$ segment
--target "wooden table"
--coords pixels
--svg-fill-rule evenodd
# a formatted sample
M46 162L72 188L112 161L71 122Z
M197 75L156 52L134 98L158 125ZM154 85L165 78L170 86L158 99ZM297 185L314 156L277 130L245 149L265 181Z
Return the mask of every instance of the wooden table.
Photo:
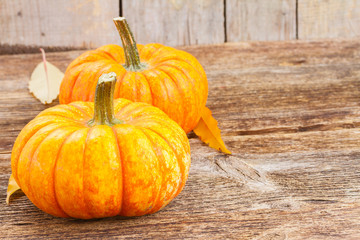
M7 182L11 172L10 163L11 148L16 137L25 124L47 107L38 102L28 91L27 86L30 74L41 58L40 54L0 56L0 191L0 237L7 239L125 238L130 239L182 239L186 238L215 239L360 239L360 41L344 41L244 43L187 47L181 48L196 56L205 68L209 82L209 96L207 104L217 119L225 142L234 155L226 156L206 146L193 133L189 134L192 152L192 166L186 186L182 193L162 211L152 215L127 219L119 217L87 221L55 218L40 211L21 193L16 194L10 206L5 205ZM79 55L80 51L47 54L48 60L64 71L68 63Z

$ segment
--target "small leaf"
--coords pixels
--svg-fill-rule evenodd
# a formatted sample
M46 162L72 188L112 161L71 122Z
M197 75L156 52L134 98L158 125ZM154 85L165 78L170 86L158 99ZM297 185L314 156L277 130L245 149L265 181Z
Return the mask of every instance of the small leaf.
M211 147L227 154L231 154L231 153L226 147L222 139L221 138L220 130L217 125L218 125L216 119L212 117L210 109L209 110L206 106L203 110L202 115L198 124L193 131L202 141L206 143Z
M43 58L43 62L39 63L36 67L32 73L31 78L29 82L29 91L34 94L35 97L40 100L43 104L47 104L52 102L53 100L57 98L60 89L60 85L64 75L59 69L52 64L46 61L44 49L40 48Z
M20 188L14 178L12 174L11 173L11 177L10 175L7 191L7 192L6 202L9 206L10 200L11 195L17 191L18 190L20 190Z

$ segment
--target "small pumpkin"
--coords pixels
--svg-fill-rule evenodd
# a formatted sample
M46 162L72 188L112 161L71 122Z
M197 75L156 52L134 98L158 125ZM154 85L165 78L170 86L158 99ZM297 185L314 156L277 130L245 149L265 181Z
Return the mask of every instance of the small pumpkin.
M96 84L98 77L105 72L113 71L117 74L118 79L114 96L117 98L125 98L137 102L143 102L148 103L157 107L164 111L168 116L178 123L186 132L193 130L198 123L206 103L208 92L208 85L205 72L200 63L189 53L159 44L155 43L144 45L137 45L125 19L121 17L113 20L119 32L124 49L117 45L105 45L95 50L87 51L74 60L68 67L61 85L59 97L60 103L69 103L75 101L93 101Z
M113 99L116 76L113 72L100 77L96 88L95 103L89 102L74 102L67 105L59 105L47 109L42 112L26 125L17 138L11 156L13 176L22 190L35 205L49 214L60 217L69 217L85 219L106 217L118 215L127 216L136 216L153 213L164 207L176 196L181 192L187 179L190 163L190 148L186 134L178 125L159 109L145 103L134 103L125 99Z

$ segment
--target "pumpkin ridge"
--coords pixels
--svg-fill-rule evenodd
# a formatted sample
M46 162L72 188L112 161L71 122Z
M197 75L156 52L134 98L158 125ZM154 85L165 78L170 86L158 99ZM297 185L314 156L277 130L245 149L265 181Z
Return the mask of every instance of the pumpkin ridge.
M153 92L151 88L151 86L147 77L144 73L144 71L142 71L138 73L141 74L144 76L144 77L147 83L148 88L149 86L149 90L151 97L151 105L153 105L154 101L154 97Z
M93 127L91 127L87 133L86 139L85 141L83 153L83 157L82 161L83 163L82 169L83 173L82 172L83 180L83 184L82 182L83 188L84 204L84 205L86 208L86 214L90 216L90 218L94 218L94 217L88 209L88 205L86 200L85 189L85 174L84 176L85 154L87 146L87 144L90 134L92 131Z
M66 99L64 103L68 103L74 101L73 98L74 89L76 84L79 79L80 76L86 68L87 67L83 67L75 77L74 75L75 81L74 79L72 86L69 88L68 92L70 93L69 96L70 99ZM85 64L86 63L88 66L88 62L87 62L79 64L80 65L76 67L78 67ZM64 80L63 78L63 82L65 82Z
M118 62L114 57L115 56L113 56L108 52L104 50L98 49L95 50L100 51L104 53L110 57L116 64L120 64Z
M85 63L81 63L77 66L70 68L70 64L68 67L66 71L63 79L60 86L59 102L62 104L71 102L73 89L78 78L80 74L80 73L84 70L79 67L84 64L86 63L84 62ZM69 81L71 84L71 86L68 86L68 90L70 91L65 91L61 90L68 84ZM78 72L72 76L72 73L70 76L72 77L69 77L69 72L73 71L76 73L77 68L80 68L79 72ZM64 94L62 94L63 92L65 93L65 96L63 96Z
M145 102L142 98L142 94L141 92L142 88L146 87L146 90L149 90L150 87L146 84L148 84L148 81L145 79L143 74L137 74L137 72L134 76L134 82L135 84L134 89L136 89L136 97L135 101L138 102L138 101Z
M169 121L164 120L164 116L169 118L163 111L157 108L163 115L162 116L158 114L156 116L152 116L144 115L140 117L134 118L132 122L131 120L131 124L135 126L143 126L141 123L142 122L141 120L149 122L154 123L160 126L165 126L174 133L181 139L181 143L183 143L183 139L184 140L188 139L186 134L183 128L181 133L174 129L177 128L174 126L179 126L174 120L170 119L172 122L171 126L169 123ZM187 149L189 148L182 144L185 149ZM148 129L147 125L144 126L147 130Z
M99 59L103 60L104 59L108 59L104 57L108 55L107 54L103 54L104 52L104 51L96 49L94 50L90 50L81 54L81 55L76 58L73 62L69 64L68 68L73 68L81 65L85 63L90 63L98 61ZM96 56L97 58L98 59L92 58L88 56Z
M163 160L161 164L160 161L157 161L158 163L159 172L161 172L161 178L160 176L161 182L160 188L159 190L153 204L154 204L152 208L148 209L143 215L151 213L153 211L157 211L161 208L162 204L160 204L160 208L159 209L158 202L160 201L159 197L160 199L161 192L164 188L163 174L163 170L162 172L161 169L160 165L163 164L164 160L164 157L162 153L160 154L155 153L155 155L156 155ZM153 150L154 152L154 143L152 140L144 130L144 127L138 127L139 130L144 134L151 144Z
M54 182L56 190L57 188L56 195L57 201L64 211L66 213L72 213L67 215L73 218L87 219L92 218L86 213L84 196L81 194L83 193L78 190L82 189L82 178L70 187L72 189L70 197L65 194L69 191L64 189L60 186L64 186L64 179L67 179L74 174L73 166L69 165L68 164L64 156L68 155L67 149L71 149L75 139L81 139L84 143L87 133L90 128L82 128L75 131L65 140L57 159L56 164L56 173L54 177ZM76 149L82 148L82 151L77 151L77 158L73 158L78 162L77 170L79 175L83 173L81 166L84 158L84 151L83 153L84 145L76 146ZM65 174L66 177L64 178L64 166L70 166L69 168L71 174ZM72 205L76 204L76 206L69 207L69 201Z
M84 91L87 91L86 95L87 95L86 99L88 100L86 101L90 101L94 102L95 96L96 88L98 81L96 81L96 80L89 84L90 85L92 86ZM103 74L95 74L98 76L100 76ZM98 77L96 78L93 79L99 79ZM100 69L99 73L101 71Z
M180 162L178 154L174 150L173 146L170 144L168 140L156 131L150 128L146 128L151 131L157 135L165 141L170 148L174 153L176 157L178 165L180 169L180 172L181 176L179 184L178 189L173 196L174 199L181 191L184 186L186 181L184 173L184 168ZM183 145L182 141L180 141L182 145ZM163 207L165 207L164 205Z
M129 102L123 106L121 106L121 110L120 108L117 112L114 113L116 117L120 116L124 110L125 109L131 104L134 102L132 102L129 100L128 100ZM116 108L116 107L114 102L114 112Z
M170 51L172 52L176 52L176 49L171 47L160 44L157 45L159 46L154 52L153 51L149 57L149 62L153 63L152 64L152 66L154 66L162 62L162 61L158 59L160 59L164 56L162 55L168 55ZM165 47L165 53L161 52L159 54L159 51L164 49ZM172 58L171 56L170 60ZM169 59L164 60L165 61ZM174 58L176 57L175 55Z
M61 117L66 119L70 121L81 122L81 119L87 119L91 116L88 114L69 104L60 104L62 105L58 105L46 109L40 113L39 113L37 117Z
M164 60L161 59L162 56L161 55L152 60L156 63L153 64L154 68L155 68L162 65L167 62L170 61L179 61L183 63L189 63L185 61L177 56L176 56L169 58L168 58ZM157 59L160 58L159 60Z
M95 79L99 79L100 76L107 73L111 72L115 72L117 76L116 77L116 83L114 87L114 98L119 98L115 96L119 95L117 90L120 84L118 82L125 76L126 72L126 71L123 66L117 63L112 63L100 69L97 73ZM88 91L86 101L94 101L97 83L97 81L93 81L95 82L91 83L91 87L86 89ZM118 87L115 86L118 85Z
M80 124L78 125L83 126L84 122L79 120L77 120L58 114L51 113L51 114L42 115L43 117L47 117L49 118L53 117L62 118L67 121L75 124Z
M95 90L93 92L94 86L96 90L97 82L97 81L90 82L92 81L90 81L89 85L92 87L88 88L84 91L85 95L85 100L78 100L81 101L94 101L95 96L94 95L92 100L91 97L91 96ZM96 74L96 76L99 76L99 74ZM98 77L94 78L97 79L98 79ZM99 72L101 71L100 69Z
M188 80L188 77L177 69L169 65L160 65L162 66L158 66L158 68L174 79L177 79L176 84L177 82L178 90L181 94L183 105L182 104L183 110L186 114L183 114L183 123L182 128L187 132L191 131L191 126L194 125L194 115L198 114L195 109L194 105L196 105L197 99L197 97L188 93L185 89L190 89L190 87L195 88L193 82Z
M136 102L142 102L146 103L151 104L153 100L153 98L151 94L151 90L147 79L146 79L145 75L140 72L136 72L135 77L133 82L137 91L136 92L136 98L133 100Z
M28 166L27 171L29 172L28 177L28 179L26 179L27 184L29 181L30 181L31 175L31 168L33 160L34 155L37 150L41 144L46 138L49 135L54 131L50 131L44 139L42 139L36 147L34 151L32 153L31 158L29 158L30 160L30 162ZM30 184L28 184L27 185L29 192L28 194L32 193L32 189ZM29 139L27 143L29 142L29 141L35 134L30 138ZM56 130L60 128L59 126L59 128L55 128L54 130ZM26 144L25 144L23 149L25 148ZM21 189L21 185L19 185L20 187ZM29 196L28 197L30 200ZM19 172L18 170L17 172Z
M138 89L136 83L137 79L136 81L136 73L134 72L127 72L128 75L129 73L129 79L130 77L131 81L135 83L132 88L133 101L138 102L137 99L139 98L137 98L138 96L137 91Z
M114 68L118 68L119 66L123 68L120 64L116 63L111 63L106 64L99 68L99 69L94 75L96 76L93 78L89 78L92 79L99 79L100 76L106 73L112 72L116 72L114 70ZM89 81L87 82L91 82L87 85L92 86L87 88L86 88L84 92L85 92L85 101L94 101L96 88L97 84L98 81L92 81L94 82ZM86 71L94 71L91 69L86 69ZM122 75L119 74L118 73L116 78L119 79L117 78Z
M35 133L31 135L23 146L19 155L18 159L19 161L21 156L23 152L23 151L28 143L39 131L48 126L52 124L55 125L57 125L58 124L54 122L50 122L50 123L46 125L39 128ZM44 139L39 142L38 145L33 152L33 154L34 154L38 147L43 141L46 137L45 135ZM16 169L17 167L16 173L20 172L19 171L19 164L17 160ZM19 181L18 183L20 187L22 185L20 180L18 177ZM55 130L59 128L63 126L59 126L58 128L52 129ZM34 156L31 156L31 160L32 162L32 157ZM47 134L49 135L52 131ZM28 169L27 169L28 172L30 170ZM27 167L29 168L29 166Z
M71 91L71 101L84 101L81 87L89 85L92 83L97 83L97 79L99 79L99 75L98 74L104 67L108 66L110 60L106 59L100 59L90 65L85 66L81 71L78 76L73 87L70 91ZM85 88L85 95L89 95L90 90L89 88ZM85 82L87 84L82 84Z
M169 103L167 102L171 101L172 98L170 98L168 89L166 85L163 80L158 82L160 83L158 84L160 84L166 89L165 93L166 92L167 99L166 103ZM153 72L158 76L159 76L159 72L161 72L157 69L154 69ZM159 108L163 111L164 111L166 110L162 110L159 106L154 105L154 106ZM169 116L168 113L167 115Z
M121 154L119 142L118 137L114 129L114 126L111 126L112 130L114 134L114 136L116 140L117 147L119 155L119 161L121 165L121 173L120 178L121 176L121 183L122 185L121 190L122 188L121 195L121 203L120 208L117 214L115 215L120 215L121 212L123 208L123 204L124 188L124 183L123 178L124 180L124 174L122 154Z
M121 85L122 85L123 77L125 76L126 72L125 70L125 73L123 73L120 75L117 74L115 87L114 94L114 99L120 98L119 94Z
M176 49L175 50L181 55L185 55L184 58L180 58L176 57L176 60L184 62L188 64L194 68L199 74L201 77L201 79L205 79L204 78L207 80L206 74L205 71L200 63L194 56L187 52L182 50ZM185 60L190 59L188 58L193 58L195 64L199 66L196 66L194 65L190 62ZM207 82L206 80L206 84L207 86Z
M175 65L168 64L164 64L161 66L165 66L173 68L177 70L183 74L183 75L187 77L187 78L191 83L193 87L191 89L193 92L192 96L201 96L201 94L198 94L199 92L198 88L194 85L196 85L196 83L194 83L193 79L187 72L180 68ZM202 99L198 97L195 97L196 103L195 101L196 106L199 106L201 102L200 102ZM205 106L208 94L206 94L204 105L201 104L201 106ZM194 69L195 69L193 66L188 63L184 61L184 63L188 64L190 66ZM199 113L199 117L196 122L197 123L201 117ZM197 70L198 74L200 73Z
M144 46L139 54L140 59L146 57L149 59L145 62L147 62L151 63L152 62L151 60L152 56L156 53L162 48L165 46L161 44L151 43L149 44L144 45ZM143 55L143 49L145 49L148 45L152 44L151 46L154 48L157 48L150 54L152 55L141 56L142 53ZM152 63L151 65L153 66Z
M161 72L167 76L173 82L176 87L176 90L179 94L181 103L180 106L184 106L184 101L183 99L185 94L179 86L177 81L165 71L162 69L158 69L160 68L156 69ZM182 112L181 120L181 124L177 121L179 125L183 128L185 124L185 117L183 113L184 113L184 111L180 111ZM184 110L183 108L182 110Z
M151 117L152 121L161 126L165 126L163 125L166 124L167 128L172 131L172 133L176 134L179 139L180 139L181 145L182 145L184 149L189 150L190 153L190 147L187 143L187 145L184 145L184 141L188 140L187 136L184 130L182 130L182 133L180 133L174 128L175 124L177 126L179 125L174 121L172 120L174 124L173 125L169 125L169 122L164 121L163 118L159 117L155 118L152 118Z
M49 122L47 123L46 124L42 126L38 129L30 136L29 135L28 139L23 145L20 150L20 152L15 160L15 157L14 159L15 163L12 165L16 166L16 171L12 171L15 179L18 185L19 185L21 188L19 179L17 175L18 171L18 161L25 146L28 141L39 131L43 128L55 122ZM13 158L10 160L13 161ZM15 144L14 145L15 147Z
M192 88L190 88L190 92L191 90L192 92L191 96L194 96L194 100L196 108L199 106L200 98L201 94L199 94L198 88L195 86L196 84L191 76L189 76L187 72L180 68L175 65L167 64L161 64L159 67L163 66L166 67L172 68L176 70L180 73L181 73L184 78L185 81L188 80L192 86ZM199 119L193 122L197 123L198 122L200 118L200 113L199 115ZM189 64L189 66L193 67L193 66ZM184 63L186 63L185 60ZM207 96L206 97L207 99Z
M55 202L60 210L64 213L69 217L71 217L62 207L58 201L56 194L57 196L56 191L57 193L55 185L56 173L57 162L61 151L63 146L69 137L77 131L79 129L75 129L75 130L69 133L63 140L63 141L60 146L58 151L54 162L53 177L53 182L52 187L53 185L54 196Z
M113 131L111 127L105 124L100 124L90 128L87 134L84 148L85 154L84 153L83 169L84 173L83 184L85 205L86 211L90 217L86 218L101 218L105 216L115 216L116 211L118 208L118 204L114 205L113 204L112 200L106 197L116 196L113 194L109 194L110 192L105 190L109 188L109 186L104 185L105 182L95 176L103 173L96 162L101 161L105 170L109 168L111 162L105 161L108 155L110 156L109 152L106 148L109 142L105 139L109 139L112 143L112 150L116 140L114 135L111 135ZM101 150L106 155L105 159L93 152L93 147L97 148L100 146L106 146ZM103 204L111 200L110 204L114 208L109 212L110 209ZM110 174L115 173L118 175L118 171L109 172ZM115 186L117 192L118 184L110 186L110 187ZM95 171L90 167L95 165ZM110 151L111 155L113 155L114 151ZM94 182L94 176L97 181ZM107 184L111 184L108 180ZM102 193L106 195L98 195ZM97 201L101 198L101 202ZM94 157L89 156L90 154ZM105 135L98 135L103 134Z
M138 53L140 58L142 57L140 56L143 50L145 45L141 44L138 44L137 42Z
M85 111L79 106L75 103L77 102L73 102L68 105L70 105L74 107L83 113L90 118L93 117Z
M173 68L179 71L180 72L189 79L193 86L194 88L195 86L195 84L192 77L190 77L188 73L181 68L180 69L177 65L173 64L167 63L166 62L171 60L168 60L158 65L159 67L164 66ZM180 61L183 63L187 64L193 68L195 71L196 69L194 67L185 61ZM198 71L195 72L199 73ZM178 61L180 60L175 60Z
M206 86L208 85L205 71L202 67L200 63L199 64L200 68L201 66L201 70L195 66L184 59L176 57L172 59L166 59L165 61L161 62L160 66L163 65L170 66L175 68L183 72L186 76L186 70L184 73L183 69L176 67L179 65L177 64L173 64L173 65L166 62L173 61L178 61L182 63L183 64L187 64L187 65L192 67L192 69L193 69L199 74L200 78L202 81ZM189 53L183 51L177 50L178 51L183 52L187 54ZM193 83L193 79L191 77L191 79Z
M96 50L103 51L107 53L108 54L110 54L117 64L123 64L125 60L123 54L124 56L123 48L121 47L117 44L107 44L109 45L104 45L97 48ZM115 54L113 53L114 51L115 53Z
M145 116L148 114L141 114L134 116L134 114L138 114L135 112L138 111L140 109L142 113L147 113L148 110L154 108L154 106L148 105L144 105L141 107L143 107L142 109L138 108L136 108L129 113L131 115L131 119L125 119L129 117L130 116L126 116L124 119L125 122L130 125L138 126L137 123L138 121L145 120L152 120L154 119L153 116ZM167 114L158 108L155 108L160 111L163 115L160 116L163 117L170 118ZM158 112L155 114L159 114Z
M33 167L34 157L35 154L38 150L41 145L49 136L50 135L54 132L60 129L65 128L70 126L66 124L65 124L49 131L49 132L41 141L36 147L32 154L30 163L28 167L28 170L29 174L28 175L28 179L26 180L28 184L27 184L29 191L29 193L28 194L33 192L32 186L30 183L31 175L32 171L31 171ZM61 212L68 217L69 217L60 207L58 204L58 208L60 211ZM36 197L33 197L35 196L31 194L32 198L31 196L32 199L37 201ZM38 204L33 203L36 205Z
M134 108L126 111L123 110L127 110L124 108L130 107L128 106L132 104L129 104L124 107L118 112L114 115L121 117L123 117L118 119L125 119L129 117L129 115L130 115L135 111L139 109L144 107L144 103L145 104L147 103L137 102L138 104L139 105Z
M77 110L81 113L85 115L84 117L90 117L90 115L86 112L83 111L75 106L72 101L72 103L68 104L61 104L51 108L46 109L46 110L39 114L40 115L44 115L46 116L46 114L44 114L44 112L47 113L49 110L50 109L60 109L69 112L77 114L81 116L82 115L78 113ZM54 114L53 112L49 112L52 114L47 114L50 115ZM65 117L72 119L66 116L64 116L64 117ZM54 113L57 114L57 113L58 112ZM70 104L70 108L69 106Z

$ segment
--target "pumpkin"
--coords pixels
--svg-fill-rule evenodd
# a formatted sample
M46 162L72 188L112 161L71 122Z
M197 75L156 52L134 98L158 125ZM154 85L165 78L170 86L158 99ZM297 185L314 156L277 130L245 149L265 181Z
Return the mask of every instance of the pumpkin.
M184 131L162 111L157 108L145 103L135 103L125 99L113 99L116 76L113 72L101 76L98 82L95 97L95 103L89 102L74 102L49 108L41 112L23 128L16 140L11 156L13 176L22 190L37 207L52 215L60 217L69 217L85 219L106 217L118 215L127 216L136 216L153 213L164 207L181 192L187 179L190 163L190 149L188 140Z
M137 45L125 19L120 17L113 20L119 32L124 49L117 45L105 45L95 50L87 51L74 60L68 67L65 73L60 89L59 99L61 103L69 103L75 101L93 101L96 84L98 78L102 73L112 71L116 73L118 78L114 95L115 98L125 98L137 102L143 102L148 103L157 107L164 111L168 116L179 124L183 128L185 132L189 132L196 127L206 103L208 92L208 85L205 71L195 57L186 52L155 43L144 45Z

